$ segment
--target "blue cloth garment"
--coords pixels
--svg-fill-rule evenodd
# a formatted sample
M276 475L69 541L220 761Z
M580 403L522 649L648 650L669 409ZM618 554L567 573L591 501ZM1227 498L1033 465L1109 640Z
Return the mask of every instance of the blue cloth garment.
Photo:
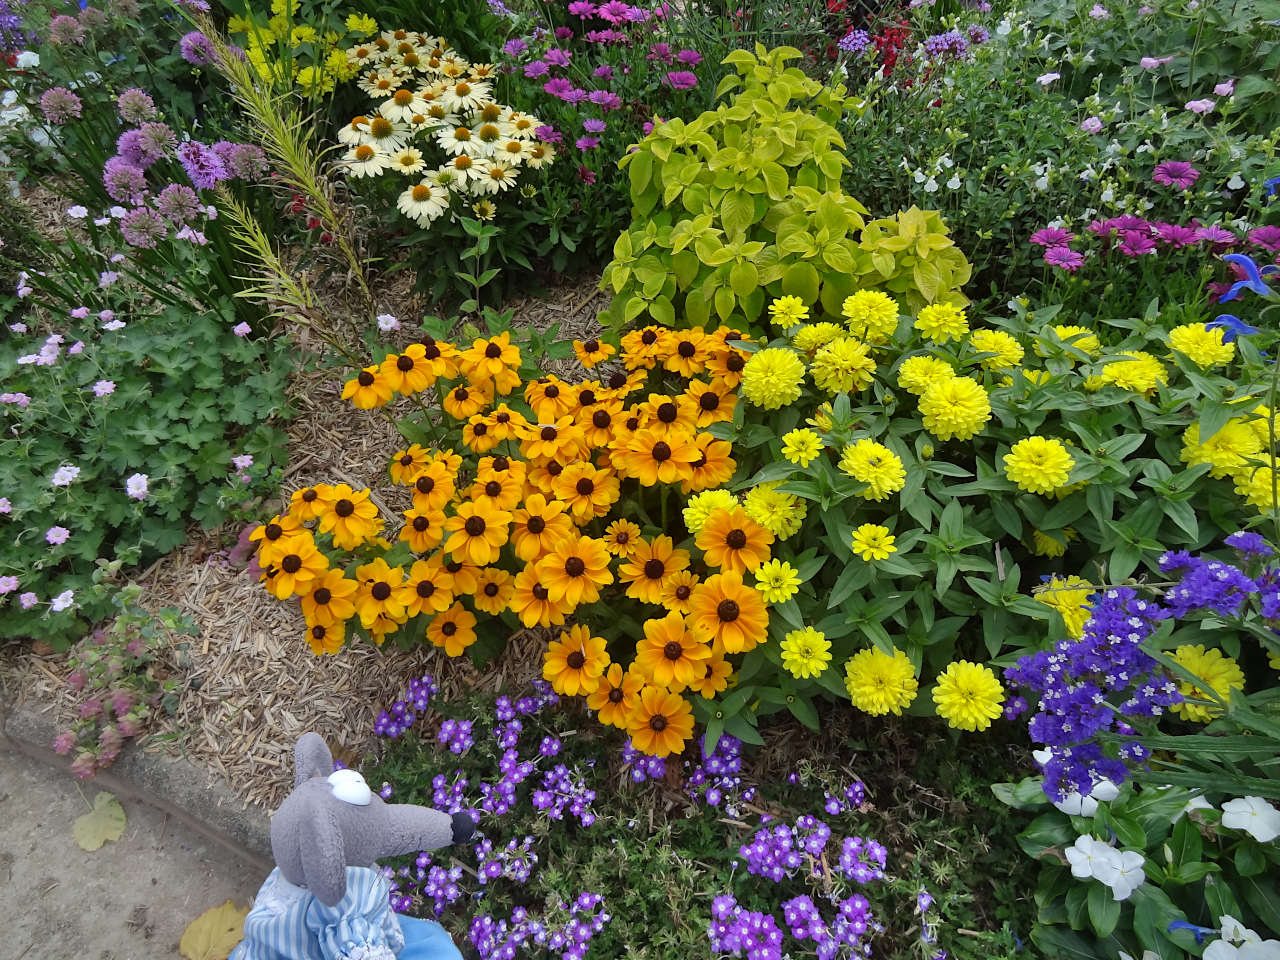
M398 956L397 960L462 960L462 955L448 934L441 925L432 921L403 916L398 917L405 941L405 946Z
M398 919L388 904L389 882L377 868L346 867L346 895L333 908L322 904L312 893L285 880L278 869L273 870L260 889L244 925L244 940L231 954L229 960L461 960L461 955L438 923ZM402 932L402 922L413 931L411 939ZM415 953L406 951L406 940L412 939Z

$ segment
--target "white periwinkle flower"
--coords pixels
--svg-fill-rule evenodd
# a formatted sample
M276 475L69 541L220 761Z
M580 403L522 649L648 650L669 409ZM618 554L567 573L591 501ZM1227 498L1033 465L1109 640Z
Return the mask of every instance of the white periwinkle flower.
M1253 838L1262 843L1270 842L1280 835L1280 811L1264 799L1257 797L1245 797L1227 801L1223 806L1222 825L1228 828L1242 830L1250 834Z
M1070 865L1072 874L1076 879L1087 880L1095 877L1097 869L1108 862L1114 849L1089 835L1080 835L1071 847L1065 848L1064 853Z
M1146 881L1145 860L1142 854L1130 851L1120 852L1108 847L1111 852L1095 869L1094 877L1111 888L1115 901L1125 901L1140 886Z
M1079 816L1090 817L1094 816L1098 808L1098 801L1094 798L1081 795L1078 791L1072 791L1061 800L1053 802L1053 806L1062 812L1072 816Z
M1215 941L1206 948L1203 955L1204 960L1277 960L1280 956L1280 940L1269 940L1263 941L1255 931L1244 927L1240 921L1229 915L1224 915L1219 918L1221 926L1221 939Z

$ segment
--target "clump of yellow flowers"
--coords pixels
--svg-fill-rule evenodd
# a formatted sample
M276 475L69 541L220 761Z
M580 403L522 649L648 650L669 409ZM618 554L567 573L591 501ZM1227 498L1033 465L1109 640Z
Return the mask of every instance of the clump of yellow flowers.
M353 78L358 70L350 63L342 45L363 39L377 32L378 26L372 16L354 13L341 20L334 15L320 15L307 23L298 19L301 7L301 0L271 0L267 11L249 9L245 16L233 15L228 22L228 31L233 41L239 45L260 79L280 89L292 89L306 98L317 98L332 93L338 85Z

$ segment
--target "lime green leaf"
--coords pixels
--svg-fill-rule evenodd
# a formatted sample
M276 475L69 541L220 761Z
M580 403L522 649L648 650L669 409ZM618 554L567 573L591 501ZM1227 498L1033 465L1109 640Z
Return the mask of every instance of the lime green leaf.
M126 814L115 796L106 792L100 792L96 795L92 811L76 819L73 826L73 836L78 846L87 851L96 851L107 842L117 840L122 834L126 825Z

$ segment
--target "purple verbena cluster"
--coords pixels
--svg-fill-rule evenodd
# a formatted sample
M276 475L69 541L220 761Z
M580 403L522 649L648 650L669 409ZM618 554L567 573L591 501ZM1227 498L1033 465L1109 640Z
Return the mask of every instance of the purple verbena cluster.
M650 780L659 780L664 778L666 774L666 759L645 754L635 749L629 737L624 744L622 750L623 770L628 772L632 781L638 784Z
M431 698L439 692L439 688L431 675L427 674L411 681L403 698L393 703L389 710L381 711L375 722L374 731L376 735L393 739L400 737L412 727L418 716L424 712L430 704Z
M450 718L442 723L437 735L438 742L447 746L450 751L457 755L465 754L475 743L472 731L474 721L466 720L458 720Z
M923 46L927 58L933 61L940 61L948 59L962 59L968 55L969 49L969 43L965 36L956 30L949 30L943 33L932 35L925 39Z
M783 933L772 915L757 911L747 910L740 906L732 895L725 894L715 898L712 905L712 917L708 932L713 950L749 960L782 960Z
M706 753L706 736L700 739L702 761L686 770L685 785L687 793L696 800L701 800L715 808L725 802L725 812L730 816L737 816L736 803L741 802L752 802L758 789L753 785L745 784L742 777L741 741L730 735L722 734L710 754Z
M507 878L521 884L528 882L539 857L531 850L536 838L527 836L518 842L514 839L510 840L504 848L495 849L492 841L487 838L481 840L474 849L477 860L476 875L481 886L500 878Z
M845 878L864 885L874 880L881 880L885 878L885 868L887 860L887 849L879 842L854 836L843 839L836 870Z
M470 925L470 940L482 960L511 960L526 955L534 948L540 947L564 960L583 960L593 937L610 921L610 915L601 909L603 898L598 894L585 891L571 904L561 904L561 910L569 915L566 923L555 925L533 917L526 908L516 907L507 921L483 914L475 917Z
M597 818L591 806L596 798L596 792L588 787L582 774L577 769L572 770L563 764L558 764L555 768L544 773L540 789L534 791L531 798L532 805L553 820L564 820L566 810L584 827L591 826Z

